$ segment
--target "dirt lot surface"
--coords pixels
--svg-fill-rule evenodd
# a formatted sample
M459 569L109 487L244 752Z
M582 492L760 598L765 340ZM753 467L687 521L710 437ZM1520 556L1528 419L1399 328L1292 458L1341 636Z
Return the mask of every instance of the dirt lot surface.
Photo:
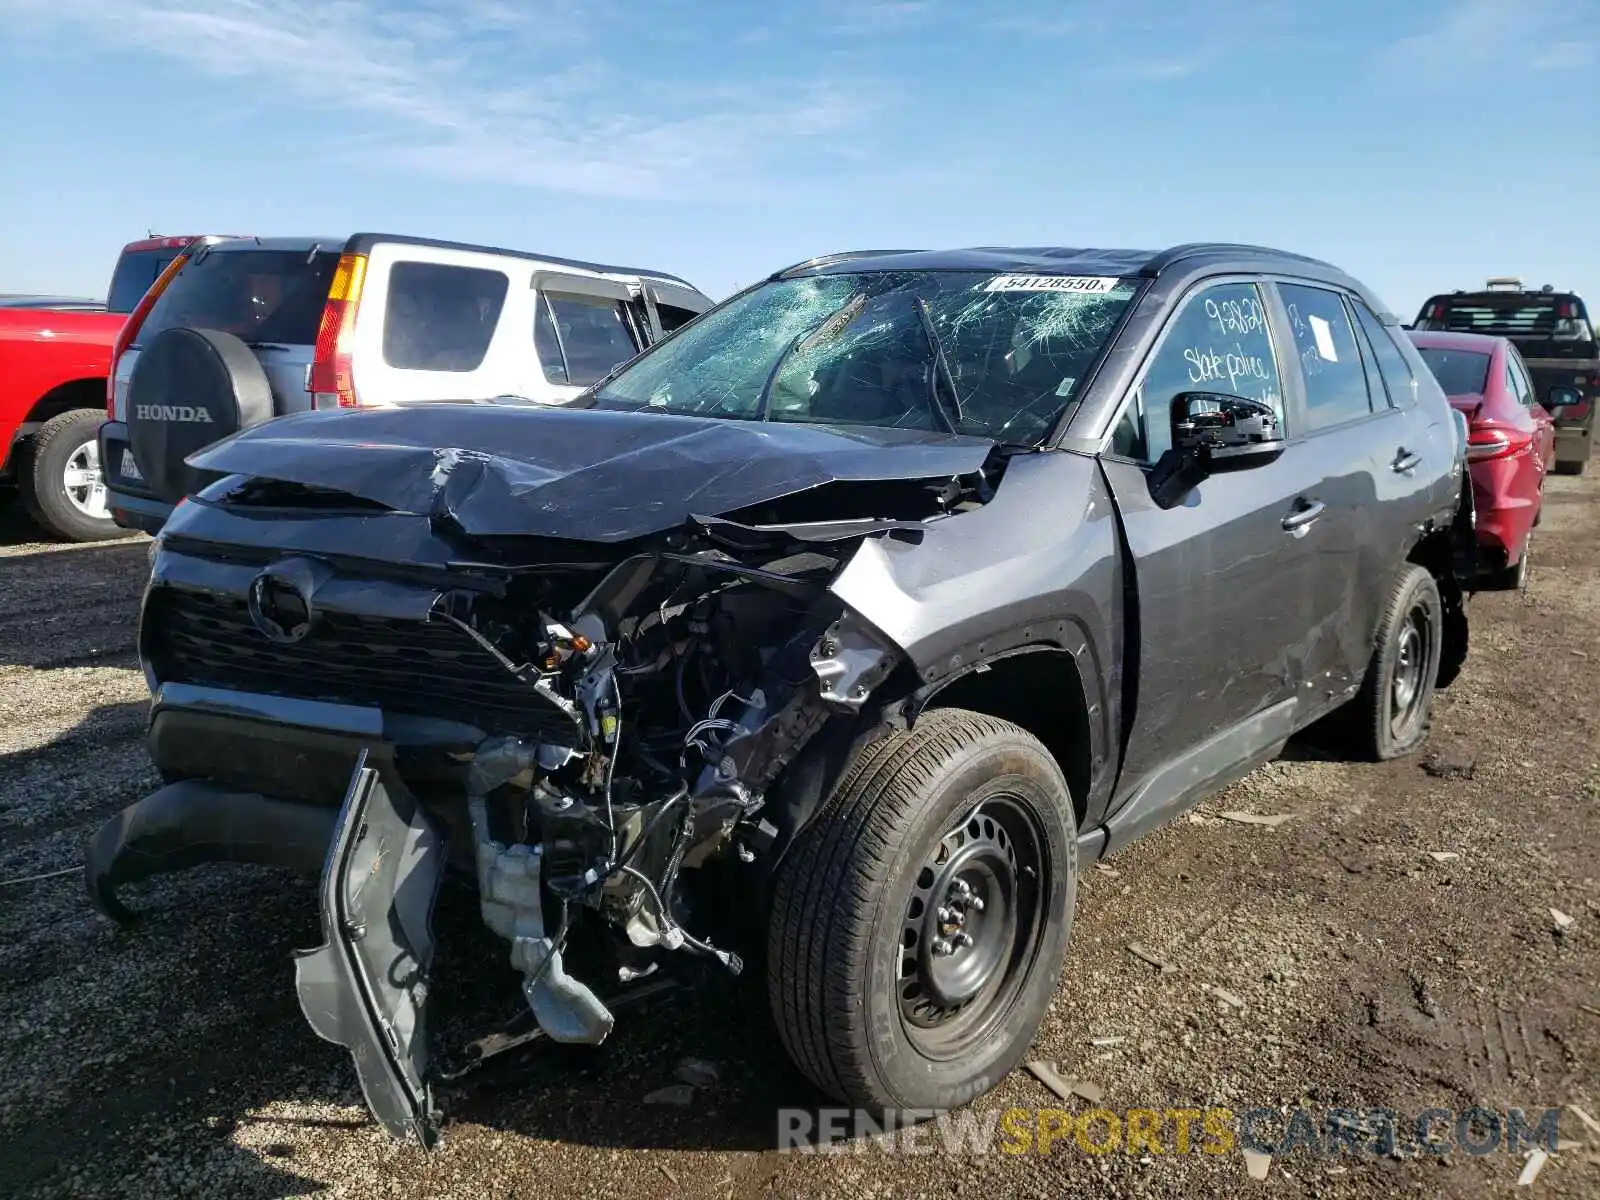
M1600 1120L1600 545L1600 479L1552 479L1527 593L1478 595L1471 604L1474 650L1463 679L1439 701L1428 756L1379 766L1346 764L1302 745L1085 879L1069 963L1035 1053L1104 1088L1104 1107L1273 1109L1280 1137L1286 1109L1391 1108L1407 1128L1422 1109L1575 1107ZM1085 1153L1069 1135L1045 1154L952 1153L937 1132L919 1143L935 1152L892 1156L861 1140L830 1156L777 1152L778 1107L821 1103L784 1061L756 977L621 1015L611 1041L591 1054L539 1053L440 1095L450 1121L437 1154L392 1144L368 1119L345 1051L316 1039L295 1004L290 952L320 941L311 886L285 874L212 866L131 889L143 926L119 932L90 910L77 876L0 885L0 1193L30 1196L1005 1196L1600 1196L1600 1130L1562 1108L1561 1147L1527 1190L1515 1186L1526 1152L1315 1156L1302 1147L1274 1160L1264 1183L1251 1180L1241 1152L1176 1154L1169 1122L1160 1153ZM36 545L14 506L0 526L0 881L72 867L95 824L158 784L140 745L145 691L132 646L147 540L84 548ZM486 936L463 936L440 964L441 1033L464 1039L516 1001L465 985L480 954L499 986L505 950ZM682 1107L642 1104L688 1055L718 1063L721 1079ZM1058 1104L1034 1077L1019 1071L973 1107L975 1120ZM470 898L445 897L441 925L475 928ZM1235 810L1293 818L1274 828L1220 818ZM1127 950L1132 941L1172 966L1165 973Z

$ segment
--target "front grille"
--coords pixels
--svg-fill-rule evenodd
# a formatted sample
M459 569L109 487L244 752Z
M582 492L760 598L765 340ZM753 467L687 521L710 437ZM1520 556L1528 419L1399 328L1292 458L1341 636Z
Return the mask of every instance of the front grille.
M444 718L471 723L488 732L571 739L570 719L512 674L491 654L460 629L443 620L419 621L324 612L308 638L289 646L269 641L254 626L243 598L167 586L152 594L145 614L148 653L158 679L254 693L382 708L387 712Z

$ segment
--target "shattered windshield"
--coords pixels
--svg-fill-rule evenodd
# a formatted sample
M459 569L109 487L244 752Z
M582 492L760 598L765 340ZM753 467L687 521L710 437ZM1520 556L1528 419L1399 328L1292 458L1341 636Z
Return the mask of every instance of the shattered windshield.
M1135 293L1134 283L1114 278L921 270L834 274L768 282L708 313L681 333L647 352L598 389L593 399L602 406L710 417L922 429L989 437L1002 442L1031 444L1044 437L1069 402Z

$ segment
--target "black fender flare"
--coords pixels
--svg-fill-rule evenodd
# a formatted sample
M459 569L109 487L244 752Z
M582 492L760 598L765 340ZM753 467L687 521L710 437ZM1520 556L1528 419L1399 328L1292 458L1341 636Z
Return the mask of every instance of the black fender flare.
M1019 627L968 644L944 660L942 672L930 667L922 684L909 692L895 709L899 719L911 723L943 692L957 683L993 669L999 663L1033 654L1064 654L1070 657L1080 691L1079 697L1088 733L1088 759L1083 801L1086 824L1092 825L1103 812L1120 766L1120 706L1118 686L1105 669L1084 626L1073 618Z

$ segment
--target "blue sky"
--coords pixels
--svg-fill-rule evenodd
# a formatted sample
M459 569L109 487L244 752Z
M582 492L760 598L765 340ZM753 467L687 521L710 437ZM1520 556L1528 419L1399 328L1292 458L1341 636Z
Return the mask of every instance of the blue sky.
M684 274L718 297L786 263L834 249L1003 244L1159 246L1185 240L1251 240L1328 258L1362 278L1408 320L1427 293L1506 273L1581 290L1600 307L1600 0L1342 0L1338 3L976 0L765 0L0 0L0 139L7 182L0 189L0 289L101 294L120 244L146 231L334 234L384 229L660 267Z

